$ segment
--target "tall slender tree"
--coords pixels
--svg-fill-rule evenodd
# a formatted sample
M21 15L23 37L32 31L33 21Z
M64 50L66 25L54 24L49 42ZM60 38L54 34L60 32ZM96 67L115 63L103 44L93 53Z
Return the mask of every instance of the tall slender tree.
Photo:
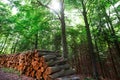
M61 30L62 34L61 32L62 45L62 50L63 48L62 52L63 50L62 55L63 58L67 58L68 54L67 42L66 37L66 26L65 22L64 9L65 9L64 4L64 0L60 0L59 3L60 1L61 8L60 13L53 9L47 5L44 5L41 1L37 0L37 1L39 4L40 5L49 9L53 11L58 17L60 21L61 25ZM59 16L59 14L60 14L60 15Z
M66 58L67 58L68 54L68 51L66 37L66 27L64 13L64 8L65 10L64 5L64 0L62 0L61 3L61 9L60 13L61 17L60 20L61 24L62 36L61 34L62 41L63 53L63 57Z
M97 65L96 62L97 64L96 57L93 46L92 41L90 29L87 17L87 12L86 7L85 0L81 0L82 10L83 8L83 13L82 13L84 18L85 26L87 35L87 39L88 43L89 53L90 53L93 65L93 71L94 73L93 74L96 80L99 80L99 77L97 69Z

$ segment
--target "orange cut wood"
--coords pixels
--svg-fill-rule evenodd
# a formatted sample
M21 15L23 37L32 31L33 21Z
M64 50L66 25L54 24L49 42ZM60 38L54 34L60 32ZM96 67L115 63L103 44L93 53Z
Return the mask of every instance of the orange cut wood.
M41 76L42 73L40 69L38 70L37 70L36 74L36 78L39 80L42 78L42 74Z
M33 70L31 73L31 77L33 77L34 79L35 75L35 71Z
M39 65L38 61L33 61L32 64L34 70L38 70L40 66Z
M42 67L40 69L42 73L44 71L44 67Z

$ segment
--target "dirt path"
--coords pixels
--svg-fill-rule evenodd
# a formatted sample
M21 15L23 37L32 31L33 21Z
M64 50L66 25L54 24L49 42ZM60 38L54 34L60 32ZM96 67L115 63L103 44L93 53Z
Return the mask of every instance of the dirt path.
M19 76L18 74L5 72L3 70L2 71L0 67L0 80L37 80L32 78L33 77L28 77L23 75ZM73 76L68 76L60 78L55 79L57 80L80 80L79 76L80 77L79 75L71 75ZM82 78L81 80L83 80Z
M0 68L0 80L36 80L30 77L27 77L23 75L19 76L16 74L3 72Z

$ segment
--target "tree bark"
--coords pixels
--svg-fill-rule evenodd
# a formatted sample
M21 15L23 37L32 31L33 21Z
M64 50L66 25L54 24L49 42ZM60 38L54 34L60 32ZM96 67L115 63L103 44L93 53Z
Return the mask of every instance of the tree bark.
M4 43L0 52L0 55L3 51L8 38L8 36L7 36Z
M65 23L64 10L64 0L62 0L61 5L61 10L60 14L61 16L60 20L61 24L62 35L61 36L62 40L63 54L62 56L65 58L67 58L68 54L67 44L66 37L66 27Z
M17 46L18 42L18 40L16 40L13 50L13 53L17 52L16 51Z
M110 56L112 64L112 66L114 70L116 78L116 80L119 80L120 79L119 74L117 70L113 56L113 54L112 54L110 46L109 41L107 41L108 47L110 50Z
M61 25L61 29L62 33L61 32L62 35L61 36L62 40L61 38L62 44L63 51L62 49L63 53L62 51L62 57L67 58L68 54L68 51L66 37L66 27L65 23L64 10L64 0L61 0L61 8L60 15L59 17L59 12L58 12L53 9L52 9L48 6L41 3L41 1L37 0L38 4L49 9L51 9L54 13L55 11L55 13L58 17L60 21Z
M113 70L114 68L115 75L117 79L115 80L119 80L120 78L118 74L117 68L116 68L114 59L113 54L111 51L110 43L106 34L105 32L104 34L104 39L106 40L108 47L109 51L112 64Z
M113 36L114 37L113 42L115 46L116 50L118 56L120 57L120 48L118 40L114 29L113 25L111 21L110 16L109 17L105 11L106 11L105 7L104 6L104 11L106 16L105 17L107 21L108 25L109 24L111 25L109 26L111 29L111 36Z
M38 30L37 33L35 35L35 49L38 49Z
M96 39L95 42L95 44L97 55L99 63L101 70L101 72L103 76L104 79L105 77L105 75L103 65L101 61L100 54L99 56L99 51ZM95 40L95 37L94 38Z
M87 38L88 42L89 53L90 53L93 65L93 71L94 73L93 74L96 80L100 80L99 77L97 69L96 58L93 47L91 35L88 21L87 16L86 7L83 0L81 2L83 10L83 14L85 25L86 30L87 34Z

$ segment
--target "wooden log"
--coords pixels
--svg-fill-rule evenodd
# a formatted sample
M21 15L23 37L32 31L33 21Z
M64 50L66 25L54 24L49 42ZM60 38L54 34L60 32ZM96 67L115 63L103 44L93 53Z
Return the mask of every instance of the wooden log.
M43 63L41 62L39 62L39 67L42 67L43 65Z
M30 76L34 78L35 76L35 71L33 70L30 75Z
M40 52L36 54L36 56L41 57L46 55L50 55L49 54L44 52L40 53Z
M48 67L45 72L46 75L51 74L57 72L61 70L59 67Z
M39 68L40 67L38 61L32 61L32 63L33 69L37 71Z
M8 61L7 63L7 67L10 67L11 66L13 62L12 61Z
M58 66L60 69L69 69L70 67L70 65L69 64L66 64Z
M47 73L45 74L51 74L59 71L63 69L68 69L69 68L69 64L63 64L65 65L57 66L48 67L45 72Z
M58 60L51 60L53 59L49 60L48 62L43 62L43 66L47 66L45 67L52 66L63 65L67 63L67 60L65 59L60 61ZM42 61L43 61L43 60L42 59Z
M62 60L59 59L55 61L54 64L57 65L63 65L67 63L67 59L64 59Z
M51 78L54 79L59 77L64 74L64 70L61 70L61 71L54 73L50 75L47 75Z
M40 68L41 72L44 72L45 68L43 67Z
M59 77L59 78L62 77L68 76L76 74L76 71L72 69L67 69L69 70L64 70L64 74L61 74Z
M43 80L47 80L48 75L46 75L45 73L41 76L45 79Z
M36 74L36 78L39 80L43 79L42 78L42 73L40 68L39 70L37 70Z
M58 58L58 53L57 53L50 51L39 51L41 52L37 51L38 52L32 51L26 51L28 52L23 52L23 53L18 55L18 54L7 55L7 56L2 57L2 60L0 57L0 65L9 66L14 68L18 68L16 69L18 70L22 73L23 73L28 76L35 77L40 80L43 76L45 80L51 80L49 79L53 80L57 77L64 76L63 74L67 75L72 74L72 71L69 71L70 67L68 63L67 64L67 59L63 59L59 57ZM41 57L38 56L40 55Z
M35 56L34 60L39 62L40 60L40 58L36 57Z
M24 59L24 55L26 54L22 53L19 55L19 57L21 60Z
M47 76L46 79L47 80L53 80L51 77ZM54 80L56 80L55 78Z
M19 64L24 63L26 61L19 59Z
M51 66L54 66L54 60L50 60L47 62L43 62L42 64L44 68Z
M44 60L46 62L52 59L55 59L57 57L54 55L45 55L41 57L43 62Z
M30 76L30 71L26 71L25 74L26 76Z
M76 74L76 71L72 69L67 69L69 70L65 70L63 75L60 76L66 76Z
M34 69L30 66L26 68L28 69L25 70L25 74L28 76L30 76L30 74L33 70Z

